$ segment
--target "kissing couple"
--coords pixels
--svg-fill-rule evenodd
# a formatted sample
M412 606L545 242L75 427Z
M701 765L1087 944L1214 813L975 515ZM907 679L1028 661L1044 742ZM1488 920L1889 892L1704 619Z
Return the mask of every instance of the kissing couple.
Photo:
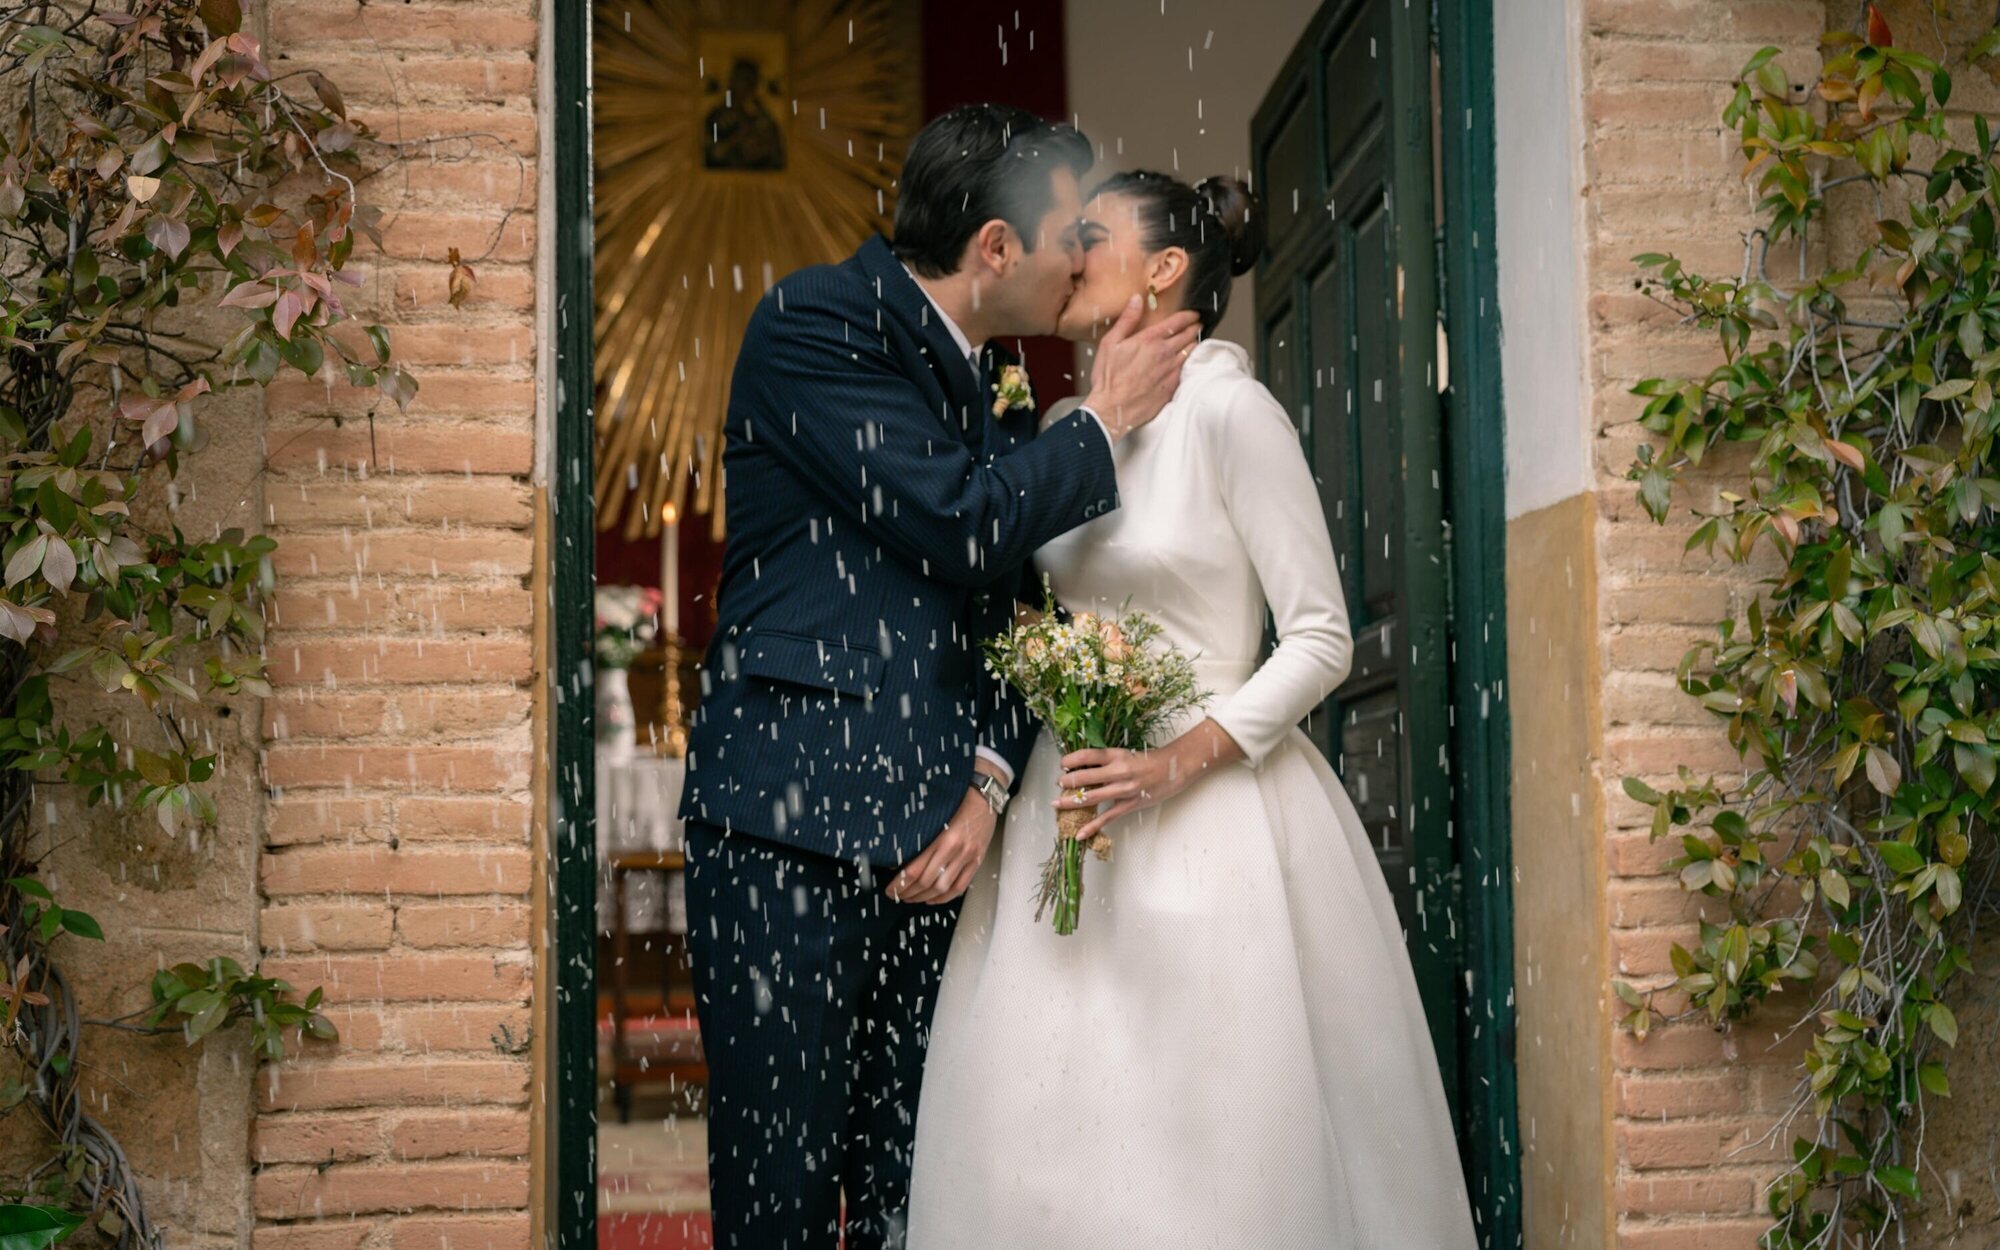
M1225 1246L1322 1250L1470 1250L1476 1242L1441 1079L1397 916L1358 813L1326 761L1297 726L1348 674L1353 640L1321 498L1288 415L1255 376L1244 348L1210 337L1263 246L1262 210L1240 180L1124 172L1090 185L1093 147L1078 131L1009 107L966 106L936 118L915 137L902 171L891 239L875 236L843 263L804 269L775 283L745 329L725 423L726 550L685 789L689 939L711 1089L709 1149L716 1246L747 1250L1111 1250ZM1059 751L981 655L1046 586L1068 613L1145 612L1189 656L1210 699L1145 750ZM1119 853L1094 873L1079 931L1066 937L1033 919L1039 871L1064 807L1094 810L1080 837L1117 826ZM1008 344L1049 332L1094 347L1086 395L1041 412Z

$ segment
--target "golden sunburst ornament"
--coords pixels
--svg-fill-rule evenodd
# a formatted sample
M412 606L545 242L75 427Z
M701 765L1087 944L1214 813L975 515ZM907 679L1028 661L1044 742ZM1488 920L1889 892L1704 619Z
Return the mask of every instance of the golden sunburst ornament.
M729 379L742 329L769 284L800 267L841 259L887 222L903 152L920 121L918 19L914 0L598 0L594 5L596 376L596 497L600 528L635 538L657 536L669 507L707 513L721 534L719 462Z

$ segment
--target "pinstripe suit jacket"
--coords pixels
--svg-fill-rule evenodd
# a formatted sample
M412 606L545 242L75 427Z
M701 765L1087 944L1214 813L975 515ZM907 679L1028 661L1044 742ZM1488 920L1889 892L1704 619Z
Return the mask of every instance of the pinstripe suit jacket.
M682 816L819 853L892 865L908 860L939 833L967 792L976 744L992 745L1022 773L1035 730L1019 703L984 670L978 644L1007 626L1015 596L1029 596L1028 558L1041 544L1117 505L1109 440L1089 415L1078 413L1036 436L1033 411L993 417L990 398L885 240L877 235L844 263L803 269L778 283L750 318L735 370L725 428L725 502L728 532L718 599L718 629L704 667L701 698L692 732Z

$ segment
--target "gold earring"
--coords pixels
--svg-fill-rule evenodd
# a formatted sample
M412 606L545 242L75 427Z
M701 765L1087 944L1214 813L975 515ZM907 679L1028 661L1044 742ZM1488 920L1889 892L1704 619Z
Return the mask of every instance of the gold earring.
M1149 283L1147 294L1147 306L1149 310L1156 310L1158 306L1157 293L1156 289Z

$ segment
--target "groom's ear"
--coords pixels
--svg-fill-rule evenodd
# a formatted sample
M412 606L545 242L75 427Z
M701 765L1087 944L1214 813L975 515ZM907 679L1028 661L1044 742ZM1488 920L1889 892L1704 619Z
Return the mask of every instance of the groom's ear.
M968 260L978 276L1004 276L1016 259L1022 245L1007 222L1002 219L997 218L986 221L973 236L968 246Z

